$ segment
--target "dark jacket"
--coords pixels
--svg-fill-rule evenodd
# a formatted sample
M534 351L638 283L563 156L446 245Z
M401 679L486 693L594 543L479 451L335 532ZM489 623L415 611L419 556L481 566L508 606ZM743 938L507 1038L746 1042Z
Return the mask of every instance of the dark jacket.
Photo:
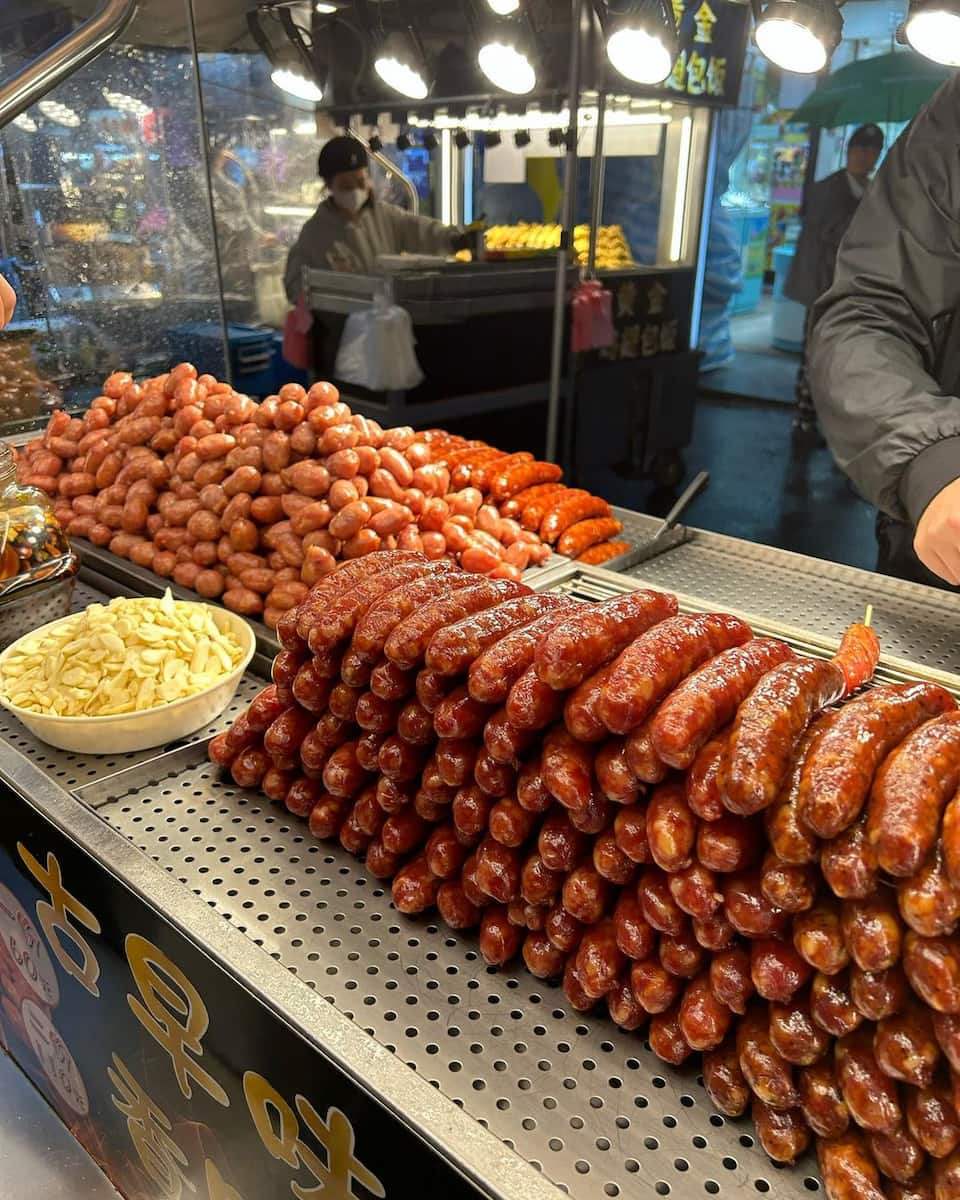
M816 302L831 286L840 244L861 202L853 190L846 170L841 170L812 185L808 190L802 215L803 223L792 265L784 289L787 297L808 307Z
M894 145L858 210L839 254L835 283L815 308L811 356L813 394L823 429L836 460L866 498L895 521L915 526L932 497L960 475L960 324L955 318L960 292L960 75L947 82Z

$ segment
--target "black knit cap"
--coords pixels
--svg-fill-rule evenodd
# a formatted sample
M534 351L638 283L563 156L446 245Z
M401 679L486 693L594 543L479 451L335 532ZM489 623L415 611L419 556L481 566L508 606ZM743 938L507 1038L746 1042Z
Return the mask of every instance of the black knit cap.
M338 173L356 170L366 167L368 163L368 156L365 147L355 139L348 136L338 136L331 139L322 147L318 159L318 175L328 183Z
M848 144L849 148L865 148L882 150L885 142L884 134L880 127L874 124L867 124L858 128L851 137Z

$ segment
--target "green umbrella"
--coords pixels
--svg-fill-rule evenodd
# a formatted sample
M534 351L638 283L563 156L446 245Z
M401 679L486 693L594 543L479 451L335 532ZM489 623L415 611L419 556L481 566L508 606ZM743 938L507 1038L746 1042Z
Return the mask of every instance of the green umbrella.
M949 68L934 63L910 51L902 51L860 60L838 70L808 96L790 119L790 124L804 124L826 128L865 123L897 123L911 120L941 84L954 74Z

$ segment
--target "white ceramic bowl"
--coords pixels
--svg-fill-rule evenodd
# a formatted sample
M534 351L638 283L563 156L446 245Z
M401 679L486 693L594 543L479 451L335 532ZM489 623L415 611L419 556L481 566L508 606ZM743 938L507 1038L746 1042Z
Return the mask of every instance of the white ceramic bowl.
M211 723L231 702L255 650L255 635L244 618L225 609L210 605L209 610L218 628L233 635L244 652L241 662L232 672L201 692L163 705L131 713L93 717L40 714L9 702L0 691L0 706L15 715L32 734L44 742L63 750L88 754L112 754L138 751L163 745L187 736ZM14 642L0 654L0 681L2 678L4 661L18 650L26 640L76 618L76 613L35 630Z

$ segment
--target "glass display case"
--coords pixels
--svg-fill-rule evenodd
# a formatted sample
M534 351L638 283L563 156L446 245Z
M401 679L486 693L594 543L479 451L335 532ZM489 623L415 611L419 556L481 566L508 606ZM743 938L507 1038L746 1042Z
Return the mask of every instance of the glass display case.
M142 5L120 41L0 131L0 266L19 296L13 321L0 335L0 357L4 365L0 397L0 424L37 416L57 404L80 408L98 393L102 377L118 366L144 375L164 371L176 353L176 328L201 321L221 328L222 312L206 167L207 153L197 99L197 76L190 15L186 3ZM36 42L4 42L2 75L9 75L38 52ZM48 5L48 27L59 37L74 21L70 7Z

